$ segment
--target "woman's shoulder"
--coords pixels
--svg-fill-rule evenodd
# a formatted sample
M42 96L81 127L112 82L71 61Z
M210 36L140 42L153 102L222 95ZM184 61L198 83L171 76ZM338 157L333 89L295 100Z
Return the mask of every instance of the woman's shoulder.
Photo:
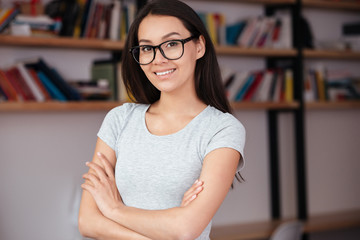
M135 112L141 111L148 107L148 105L147 104L129 103L123 103L122 105L115 107L108 112L108 115L116 116L124 118L125 117Z
M227 125L228 126L232 126L241 128L245 128L244 127L240 121L240 120L236 118L233 114L229 113L225 113L221 111L214 107L210 106L208 108L208 113L207 115L211 124L215 125L216 126L223 126Z

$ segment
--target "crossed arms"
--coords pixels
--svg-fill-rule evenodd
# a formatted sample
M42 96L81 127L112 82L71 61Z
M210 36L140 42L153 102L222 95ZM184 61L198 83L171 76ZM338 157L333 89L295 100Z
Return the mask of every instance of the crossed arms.
M83 176L86 181L82 186L84 190L81 202L79 216L79 228L82 235L97 239L160 239L194 239L201 234L212 218L223 201L228 191L233 180L240 156L238 151L228 148L221 148L214 150L206 156L204 160L199 183L195 183L185 194L181 206L164 210L144 210L125 206L122 202L121 197L116 188L114 177L114 167L116 160L115 152L107 145L102 140L98 138L95 150L95 154L101 151L102 155L94 154L93 161L87 165L90 167L89 172Z

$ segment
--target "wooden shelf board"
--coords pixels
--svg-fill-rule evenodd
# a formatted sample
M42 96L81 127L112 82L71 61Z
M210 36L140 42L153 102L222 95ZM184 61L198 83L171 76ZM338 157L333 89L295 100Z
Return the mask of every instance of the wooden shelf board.
M319 50L305 49L303 52L305 58L318 58L337 59L343 59L356 60L360 60L360 52L344 51L335 51L323 50Z
M311 110L331 109L360 109L360 101L340 101L336 102L321 101L317 102L311 102L305 103L305 108Z
M232 102L231 105L233 109L253 110L268 109L295 109L299 107L299 103L297 102Z
M223 0L226 2L247 3L254 4L264 4L268 5L281 4L294 4L295 2L295 0ZM219 2L219 0L195 0L198 1L216 2Z
M304 226L304 232L309 233L315 232L330 231L351 228L360 227L360 209L356 209L354 210L350 210L338 212L329 213L321 214L314 215L309 217Z
M213 226L211 233L211 240L247 240L264 239L268 239L279 224L286 221L290 221L295 219L284 219L286 220L269 221L250 223L238 224L223 226ZM356 227L360 227L360 209L356 210L331 213L318 215L310 216L308 220L304 222L304 233L310 233L337 230L351 228Z
M37 102L6 102L0 103L0 112L19 112L40 111L88 111L105 110L109 110L113 108L122 104L121 102L93 101L68 102L48 101L50 102L45 102L41 103Z
M359 11L360 9L360 3L358 2L354 2L338 1L318 0L302 0L304 6L307 7L322 8L335 9L339 10L338 9L346 10Z
M93 39L83 39L77 38L57 37L52 38L40 37L27 37L4 35L0 35L0 45L11 46L37 47L44 47L67 48L85 49L106 50L119 50L123 49L124 43L120 41L103 40Z
M90 111L103 110L107 111L113 108L122 104L122 102L108 101L90 101L70 102L66 102L50 101L41 103L37 102L4 102L0 103L0 112L18 112L41 111ZM296 108L300 105L296 102L290 103L279 103L267 102L263 103L245 102L237 102L235 103L231 103L231 106L235 109L259 110L264 109L292 109Z
M266 56L273 57L291 57L296 56L297 52L295 49L275 49L255 48L245 48L234 46L215 46L215 49L218 54L223 55L232 55L237 56L241 55L246 56L258 56L262 57Z

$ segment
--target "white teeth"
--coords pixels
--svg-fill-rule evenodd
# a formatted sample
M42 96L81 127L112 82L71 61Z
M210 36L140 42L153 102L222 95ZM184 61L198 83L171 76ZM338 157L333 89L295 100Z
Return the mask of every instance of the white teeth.
M165 75L170 73L174 72L174 69L171 70L170 70L163 72L156 72L155 74L159 76Z

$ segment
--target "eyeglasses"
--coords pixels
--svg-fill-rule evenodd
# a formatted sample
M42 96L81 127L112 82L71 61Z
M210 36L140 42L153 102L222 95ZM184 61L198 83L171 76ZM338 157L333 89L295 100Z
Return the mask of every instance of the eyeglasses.
M184 39L169 40L162 43L156 46L148 45L142 45L133 47L129 50L136 62L137 62L141 65L145 65L149 64L155 59L156 53L156 49L158 48L163 57L164 57L169 60L175 60L179 59L183 56L184 50L184 44L188 42L194 38L194 36L191 36L191 37Z

